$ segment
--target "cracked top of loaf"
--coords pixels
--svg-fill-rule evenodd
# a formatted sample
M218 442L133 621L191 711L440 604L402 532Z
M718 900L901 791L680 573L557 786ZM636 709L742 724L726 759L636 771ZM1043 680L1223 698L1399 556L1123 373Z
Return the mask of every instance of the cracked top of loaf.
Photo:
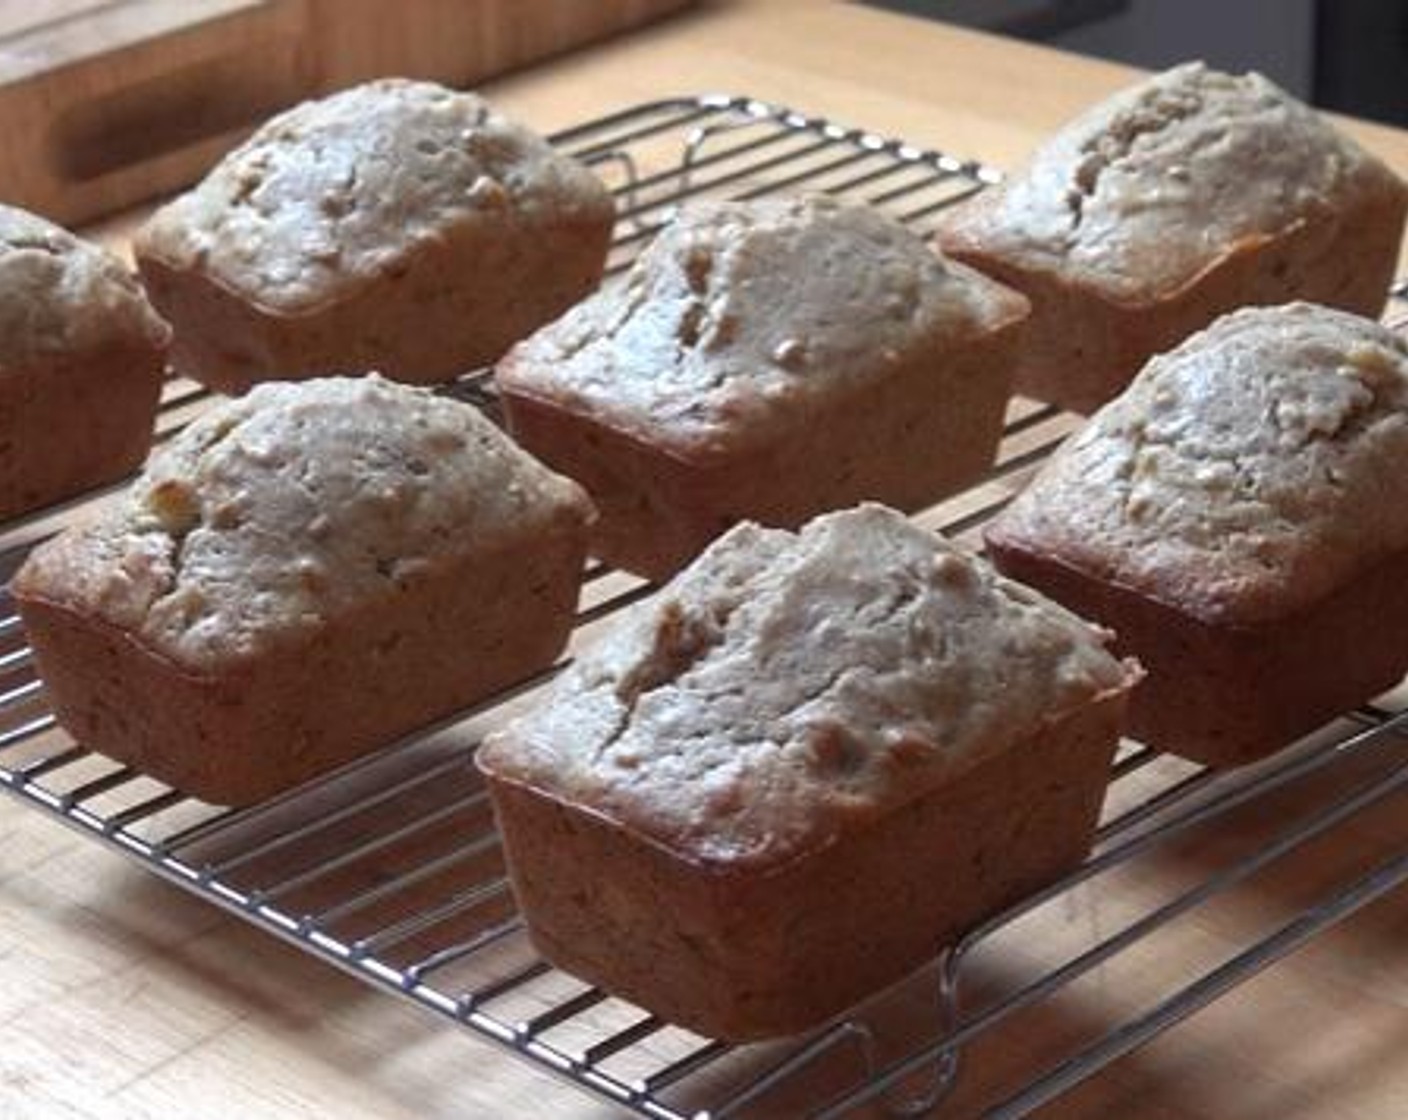
M846 205L822 195L687 204L637 261L623 282L591 297L512 350L497 370L501 384L510 392L548 400L611 426L694 451L767 440L779 413L796 418L810 400L873 384L902 363L930 355L941 387L943 348L960 346L1026 315L1026 299L958 264L943 260L914 233L869 207Z
M1049 139L1013 178L952 212L949 236L1035 269L1085 277L1112 297L1134 303L1175 292L1241 241L1271 238L1310 218L1332 215L1374 197L1399 198L1407 188L1386 166L1306 106L1257 73L1231 76L1194 62L1163 72L1092 107Z
M509 547L530 547L536 533L589 519L592 508L580 489L527 455L470 405L371 376L266 384L209 411L157 452L122 499L93 523L71 529L36 550L16 578L23 593L82 612L130 633L149 649L198 671L222 667L317 630L326 618L415 581L444 561Z
M91 354L111 347L164 349L170 329L151 307L135 278L117 257L38 216L13 207L0 205L0 368L0 376L44 362Z
M227 156L194 188L157 211L136 237L136 252L177 269L198 271L264 309L285 314L311 313L362 284L394 272L421 245L444 237L449 228L482 224L493 236L509 235L518 224L530 235L535 216L544 212L608 221L613 204L597 178L536 135L500 115L478 96L419 81L385 78L304 103L273 118Z
M1233 312L1147 365L1123 395L1100 411L1052 457L1032 484L989 528L990 539L1032 551L1212 621L1237 624L1269 620L1312 604L1382 559L1408 548L1408 342L1381 324L1341 311L1301 303Z
M541 706L486 742L480 760L489 772L589 807L700 863L780 863L824 844L843 830L934 789L957 773L1104 694L1127 688L1138 672L1106 653L1101 632L1031 590L997 575L989 565L882 506L867 505L818 517L797 533L747 523L730 531L655 597L636 607L558 680Z

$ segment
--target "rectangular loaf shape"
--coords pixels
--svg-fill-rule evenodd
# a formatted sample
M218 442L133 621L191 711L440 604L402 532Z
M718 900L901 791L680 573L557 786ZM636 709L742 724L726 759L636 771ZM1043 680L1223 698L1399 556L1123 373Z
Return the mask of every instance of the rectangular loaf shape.
M12 586L56 718L80 743L203 800L221 804L250 804L310 778L548 667L565 643L573 620L591 510L580 489L532 461L472 407L375 378L269 384L211 410L163 448L120 501L89 524L74 527L32 552Z
M1027 300L959 264L943 261L914 234L874 210L821 197L696 204L681 211L619 284L604 290L512 350L495 370L510 430L528 449L585 486L601 511L592 547L604 560L655 579L665 578L697 555L712 539L743 519L790 528L821 512L873 499L904 510L920 509L977 481L994 462L1027 309Z
M1372 316L1383 311L1408 210L1408 188L1389 167L1312 110L1258 74L1232 75L1191 62L1151 77L1090 108L1046 141L1013 176L942 215L935 237L938 247L1028 296L1032 303L1030 334L1015 378L1018 392L1087 414L1120 392L1147 360L1237 307L1309 300Z
M1323 306L1295 303L1236 311L1149 362L1120 396L1103 407L1045 463L1028 488L984 528L987 549L999 569L1117 632L1119 649L1141 661L1149 675L1130 703L1130 733L1157 748L1212 765L1237 765L1265 756L1398 683L1408 664L1408 485L1408 344L1375 321Z
M1079 864L1092 840L1127 693L1139 671L1104 652L1102 634L890 510L865 506L816 518L796 534L744 524L727 533L653 599L638 606L555 682L541 706L490 738L476 756L495 802L516 895L535 943L549 960L698 1033L736 1041L787 1034L813 1027L930 960L969 927Z
M600 280L613 225L612 197L592 173L474 95L426 82L391 78L365 83L283 111L222 159L201 182L154 213L135 235L134 254L152 299L176 328L171 357L178 371L224 393L244 392L255 382L373 371L412 384L443 382L483 366L591 291Z

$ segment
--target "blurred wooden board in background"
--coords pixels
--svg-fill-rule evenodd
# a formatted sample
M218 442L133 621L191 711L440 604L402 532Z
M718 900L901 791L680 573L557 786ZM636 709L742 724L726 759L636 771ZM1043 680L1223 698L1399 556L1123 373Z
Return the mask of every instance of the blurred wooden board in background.
M296 101L383 74L416 76L464 86L621 31L688 5L690 0L135 0L0 0L0 198L71 226L190 183L252 126Z

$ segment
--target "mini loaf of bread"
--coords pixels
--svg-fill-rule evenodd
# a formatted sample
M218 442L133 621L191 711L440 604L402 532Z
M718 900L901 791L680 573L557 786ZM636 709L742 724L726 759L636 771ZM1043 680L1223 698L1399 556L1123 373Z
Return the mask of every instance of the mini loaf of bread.
M1102 410L1052 458L1030 487L987 530L988 549L1001 569L1117 631L1122 649L1137 655L1150 674L1131 702L1130 732L1162 749L1214 764L1236 764L1265 754L1396 683L1408 668L1408 344L1381 325L1334 309L1296 304L1234 313L1146 366L1125 394Z
M584 484L602 511L593 550L616 565L656 578L672 573L728 527L744 518L787 527L821 511L873 498L908 510L926 505L977 480L994 462L1026 300L962 266L944 262L911 233L875 211L816 196L687 206L639 260L624 283L596 295L512 351L496 370L511 431L532 452Z
M613 221L611 196L592 174L474 96L422 82L383 79L296 107L270 121L215 167L201 184L158 211L137 234L134 251L153 300L176 328L173 358L179 371L224 392L242 391L256 381L375 369L399 380L421 383L445 381L496 359L511 345L588 293L601 277Z
M33 214L0 204L0 440L0 521L124 476L143 461L151 442L170 331L149 305L135 279L116 257Z
M948 253L1023 291L1033 303L1032 323L1017 381L1018 391L1086 413L1118 393L1152 354L1169 349L1223 313L1241 306L1305 299L1375 316L1384 309L1408 203L1408 189L1387 167L1302 104L1259 75L1229 76L1193 62L1160 74L1090 109L1037 150L1025 170L951 212L938 230L937 243Z
M516 894L537 947L557 964L668 1019L706 1035L739 1040L796 1032L826 1019L931 958L965 928L1039 887L1084 858L1101 804L1126 692L1139 673L1105 653L1100 632L883 506L864 506L819 517L797 533L745 524L732 530L558 679L541 707L489 739L476 756L494 797Z
M54 713L78 741L206 801L236 805L262 799L542 669L560 650L571 627L591 510L579 487L536 464L472 407L373 377L268 385L208 413L155 455L120 505L87 526L71 529L32 553L12 585Z

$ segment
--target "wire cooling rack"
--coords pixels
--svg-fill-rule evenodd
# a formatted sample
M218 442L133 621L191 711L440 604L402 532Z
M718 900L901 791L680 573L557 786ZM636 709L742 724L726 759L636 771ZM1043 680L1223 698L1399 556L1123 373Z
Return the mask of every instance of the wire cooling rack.
M531 701L545 676L292 793L249 810L205 805L81 748L55 726L7 591L0 594L0 788L185 888L381 988L394 992L608 1101L655 1120L853 1114L1020 1117L1028 1115L1408 878L1408 839L1395 817L1389 829L1370 829L1408 782L1408 701L1398 692L1357 710L1262 765L1220 775L1126 742L1117 758L1095 855L1076 873L986 924L910 978L805 1038L735 1047L680 1030L548 966L534 954L514 908L487 799L467 759L482 734ZM561 133L554 141L608 178L618 197L620 224L609 267L618 272L685 198L818 190L876 205L922 229L933 215L999 178L986 167L746 98L677 98L634 107ZM1076 422L1057 410L1017 399L1010 409L998 466L984 484L919 516L921 522L969 538ZM1269 882L1281 905L1259 907L1261 924L1185 975L1149 966L1191 916ZM647 588L634 578L599 567L590 571L573 648ZM90 497L0 528L0 579L8 579L33 543L63 524ZM1236 846L1225 842L1158 896L1137 888L1150 861L1189 861L1203 833L1235 824ZM203 397L189 385L174 382L166 394L159 431L167 435L200 409ZM1333 845L1333 871L1287 887L1285 864ZM493 411L493 391L481 374L450 390Z

